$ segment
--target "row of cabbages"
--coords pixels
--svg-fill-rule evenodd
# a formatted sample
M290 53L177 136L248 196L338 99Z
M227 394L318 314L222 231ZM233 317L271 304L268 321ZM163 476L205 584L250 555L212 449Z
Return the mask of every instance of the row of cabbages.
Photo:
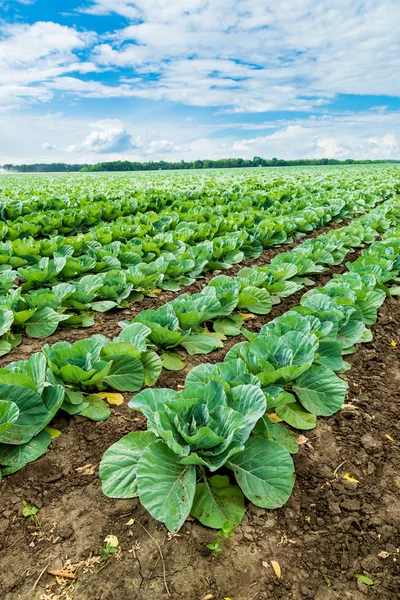
M84 262L89 269L97 264L95 255L76 258L71 253L53 259L42 258L40 263L29 269L5 270L0 276L0 332L0 355L5 354L20 343L22 330L32 337L47 337L55 332L59 325L75 327L89 327L94 324L93 311L103 312L127 305L129 301L142 298L145 291L149 294L160 288L176 290L182 285L189 285L207 269L226 268L243 259L243 252L233 255L237 233L192 247L178 259L175 254L168 252L148 264L140 262L124 269L116 256L98 256L103 266L108 265L109 271L85 276L70 283L58 283L62 270ZM200 305L212 304L210 311L194 309L198 315L198 324L208 318L223 317L229 314L227 304L262 314L269 312L271 303L299 289L304 275L319 272L323 265L340 263L349 249L370 241L395 218L398 211L396 200L389 200L353 223L356 228L349 230L348 240L331 233L319 243L312 239L293 252L280 254L265 268L243 269L235 279L222 276L218 277L198 296L183 295L175 300L176 305L181 304L182 312L191 312L190 305L195 301ZM218 346L218 338L214 337L214 346L211 337L203 338L202 347L209 351ZM232 326L238 328L237 316L236 323L219 322L216 332L224 334ZM166 319L159 310L156 317L148 313L142 317L164 324ZM188 330L190 327L175 322L174 328L171 321L167 328ZM130 261L140 260L137 254L131 252ZM231 263L221 262L221 251L225 261L229 254ZM121 248L114 243L116 251ZM192 352L198 352L196 345ZM167 347L177 345L169 343Z

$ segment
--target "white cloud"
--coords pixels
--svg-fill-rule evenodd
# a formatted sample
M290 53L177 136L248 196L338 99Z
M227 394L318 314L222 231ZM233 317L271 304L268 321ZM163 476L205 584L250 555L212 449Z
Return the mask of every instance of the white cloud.
M331 158L344 159L348 158L361 159L392 159L400 157L400 112L375 111L362 112L357 114L345 113L338 115L326 115L318 118L313 117L291 121L284 121L276 123L277 130L271 134L254 138L245 138L234 141L231 150L244 156L260 155L265 157L300 158Z
M175 143L166 139L154 139L156 132L147 131L144 133L139 133L135 136L133 132L128 131L124 123L116 119L107 119L95 123L91 123L90 126L95 129L85 138L83 142L76 144L72 144L66 148L66 152L98 154L118 155L118 157L127 157L127 152L135 151L138 161L142 159L147 160L147 156L162 158L166 155L176 152L184 152L188 148L184 145Z
M56 145L48 142L41 144L41 148L44 150L49 150L47 151L55 150L57 148Z
M255 136L252 127L243 122L200 124L196 122L179 119L170 120L161 118L150 126L146 121L141 122L134 118L121 120L109 119L89 124L84 118L72 118L56 113L28 120L22 113L14 115L0 115L0 163L65 162L91 163L112 160L129 160L140 161L165 159L174 161L210 158L237 157L251 158L257 154L264 157L297 158L328 157L341 159L352 158L380 158L395 159L400 157L400 111L371 110L356 114L347 112L335 115L279 120L259 124ZM43 139L56 147L50 152L44 148L37 153ZM15 131L24 131L24 136L16 136Z
M110 0L93 0L87 10L101 14L117 13L131 19L133 24L115 33L94 49L93 60L100 65L130 68L144 79L137 86L139 97L157 100L170 100L196 106L218 106L234 112L256 112L274 110L307 110L324 104L338 94L400 95L400 39L393 23L400 18L399 0L358 0L350 4L347 0L332 0L329 5L312 0L289 0L273 3L266 1L232 0L227 11L226 0L164 0L125 2ZM145 75L157 73L158 77L146 80Z
M140 14L133 1L115 0L96 0L96 2L92 3L88 6L80 9L80 12L95 15L108 15L112 13L116 13L128 18L133 19L137 18Z
M74 144L67 147L67 152L82 152L82 151L98 153L119 153L131 149L133 146L132 138L120 120L104 120L96 123L92 123L91 126L97 128L91 132L81 144Z
M4 107L14 108L29 101L34 102L44 102L50 100L53 96L52 92L44 85L47 81L69 72L87 73L98 69L94 64L84 61L80 61L76 53L84 49L95 41L95 35L83 32L51 22L37 22L31 25L20 24L4 25L0 27L0 104Z
M394 24L400 17L400 3L396 0L333 0L329 3L312 0L288 0L272 3L267 0L232 0L227 11L226 0L82 0L81 12L93 15L117 14L126 18L129 24L122 29L101 36L50 22L38 22L31 25L3 25L0 29L1 102L4 108L49 101L62 93L82 97L134 97L161 102L171 101L192 106L217 108L219 112L250 113L273 111L311 111L326 106L338 94L400 96L400 39ZM97 79L78 76L103 69L113 73L106 84ZM90 51L91 61L80 54ZM121 77L119 69L130 70Z

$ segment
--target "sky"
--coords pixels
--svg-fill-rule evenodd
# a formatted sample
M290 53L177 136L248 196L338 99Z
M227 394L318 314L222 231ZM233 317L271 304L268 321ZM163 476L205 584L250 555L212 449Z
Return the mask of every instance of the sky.
M0 163L50 162L89 163L112 160L187 160L228 157L305 158L400 159L400 0L68 0L0 0Z

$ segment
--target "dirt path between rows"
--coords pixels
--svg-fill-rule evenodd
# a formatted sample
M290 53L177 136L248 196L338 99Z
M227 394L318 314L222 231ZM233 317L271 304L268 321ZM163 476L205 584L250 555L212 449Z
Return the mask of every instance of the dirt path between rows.
M125 406L115 407L109 421L94 423L82 418L58 418L57 425L63 432L43 457L0 484L0 597L4 600L166 600L201 600L208 596L209 600L344 600L395 600L400 592L399 553L400 508L399 413L400 385L400 299L387 299L373 328L374 341L359 347L356 353L348 358L353 369L344 375L351 387L344 408L334 417L319 420L317 428L305 434L308 439L295 458L297 480L292 497L283 509L268 511L250 505L242 523L217 560L211 557L205 545L215 539L216 533L194 522L186 522L179 536L171 536L142 509L137 500L111 500L103 496L95 469L105 449L127 432L145 427L143 419ZM46 570L63 568L67 561L76 564L82 561L76 581L68 581L64 589ZM98 558L105 536L116 535L120 542L120 552L105 563ZM22 499L40 507L38 525L21 517ZM282 570L281 580L276 578L270 560L278 561ZM356 573L368 576L375 584L368 586L357 580ZM162 549L165 577L158 547ZM347 473L359 483L342 477Z

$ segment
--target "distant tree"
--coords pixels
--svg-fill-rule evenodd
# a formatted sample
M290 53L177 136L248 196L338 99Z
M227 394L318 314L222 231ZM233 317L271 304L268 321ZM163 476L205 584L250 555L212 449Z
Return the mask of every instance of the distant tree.
M122 161L102 162L92 165L84 164L49 163L25 164L21 165L5 164L1 168L7 171L28 173L49 172L73 172L132 171L176 170L220 168L220 169L231 168L257 167L296 166L336 165L345 164L399 163L400 160L359 160L349 159L343 160L323 158L315 159L302 159L288 160L275 158L267 159L256 156L252 159L234 158L225 158L214 160L210 159L174 162L166 161L134 162L126 160Z

